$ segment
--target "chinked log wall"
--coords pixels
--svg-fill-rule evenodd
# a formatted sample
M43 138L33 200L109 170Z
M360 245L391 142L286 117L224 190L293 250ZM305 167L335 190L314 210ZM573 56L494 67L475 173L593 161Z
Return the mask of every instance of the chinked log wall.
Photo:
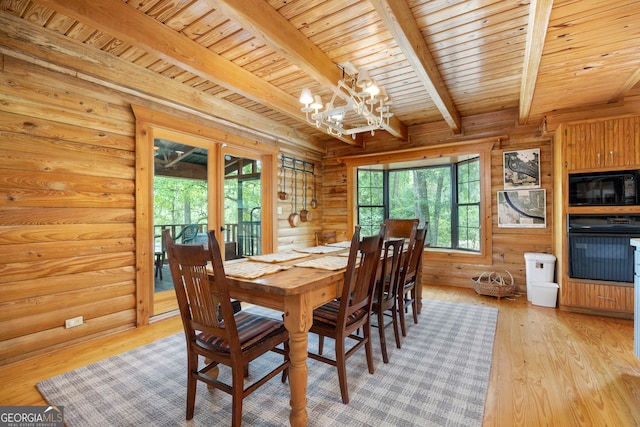
M411 128L409 141L403 144L391 139L384 139L385 133L379 132L380 137L374 141L367 141L367 152L382 152L422 146L427 147L432 145L484 138L494 136L507 136L492 149L491 168L492 240L492 265L485 265L456 262L454 258L451 262L437 262L429 259L429 252L424 253L423 283L465 287L473 287L471 279L484 271L510 272L514 277L518 289L524 291L526 286L524 252L552 253L552 217L553 183L552 145L549 137L542 136L538 125L517 126L517 110L509 110L504 112L463 119L464 136L453 137L450 130L439 125L428 125ZM497 192L504 190L503 167L503 152L532 148L540 148L541 188L546 189L547 219L547 228L499 228L497 222ZM323 162L327 183L325 198L328 210L325 214L325 224L332 221L336 227L346 224L346 207L343 202L346 198L346 171L345 166L337 162L336 158L360 153L358 151L335 143L329 150L329 154Z
M0 58L0 250L0 365L99 336L133 328L136 323L135 218L135 157L134 118L130 104L142 105L185 118L191 117L138 98L48 70L8 57ZM316 211L314 221L293 229L285 225L289 207L285 202L279 220L280 233L279 244L304 245L312 241L321 217L321 205ZM81 327L65 329L65 319L83 315L85 322ZM287 148L284 154L317 162L321 157L309 158L309 151L300 152Z

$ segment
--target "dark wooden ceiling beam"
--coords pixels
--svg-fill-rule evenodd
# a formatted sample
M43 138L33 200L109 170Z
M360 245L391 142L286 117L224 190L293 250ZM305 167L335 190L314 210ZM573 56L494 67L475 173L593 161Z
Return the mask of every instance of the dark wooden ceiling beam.
M433 58L415 19L406 1L390 0L370 0L408 61L416 73L443 117L454 133L460 133L462 129L460 115Z

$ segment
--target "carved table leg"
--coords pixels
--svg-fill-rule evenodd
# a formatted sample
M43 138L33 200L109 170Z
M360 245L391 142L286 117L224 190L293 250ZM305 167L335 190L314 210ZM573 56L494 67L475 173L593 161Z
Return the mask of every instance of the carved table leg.
M290 335L289 341L290 347L290 358L289 377L291 398L290 403L291 407L290 420L291 427L302 427L307 425L308 417L306 406L306 393L308 378L307 356L308 332L312 323L312 316L313 310L307 295L293 295L285 298L285 308L284 323Z

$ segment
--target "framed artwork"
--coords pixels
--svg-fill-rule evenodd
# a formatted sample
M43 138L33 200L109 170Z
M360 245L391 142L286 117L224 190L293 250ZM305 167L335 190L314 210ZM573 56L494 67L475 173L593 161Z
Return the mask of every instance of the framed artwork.
M546 228L546 189L530 189L528 190L521 190L499 191L497 195L498 213L498 227L513 228Z
M503 153L504 159L503 165L504 173L504 190L514 189L540 188L540 148L532 149L505 152Z

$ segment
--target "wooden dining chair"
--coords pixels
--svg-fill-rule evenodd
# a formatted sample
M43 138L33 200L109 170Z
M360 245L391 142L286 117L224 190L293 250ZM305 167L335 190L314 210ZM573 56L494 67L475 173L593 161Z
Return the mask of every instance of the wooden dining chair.
M414 242L407 250L407 262L402 266L398 296L398 311L402 333L406 337L406 323L405 319L408 305L411 305L414 323L418 324L418 319L416 295L416 285L418 282L418 278L421 273L421 261L423 254L428 224L427 222L424 228L417 230Z
M405 238L410 245L412 238L415 238L415 233L417 229L419 223L419 219L387 219L384 221L385 229L385 239L396 238Z
M315 234L315 238L316 246L324 245L328 243L336 243L337 241L337 235L336 231L323 231L321 232L316 232Z
M396 345L397 348L401 348L398 321L398 308L397 297L399 289L401 270L401 263L404 243L405 239L392 239L384 242L384 251L381 260L380 274L377 280L374 295L372 307L372 312L376 314L382 355L384 364L389 362L386 341L385 326L385 315L390 316L393 327Z
M346 405L349 401L346 371L346 360L364 345L365 349L369 374L374 374L374 369L371 339L371 320L372 298L382 246L382 240L383 233L365 238L359 243L360 227L356 226L351 244L341 297L330 302L313 311L313 323L309 332L317 334L321 340L325 337L333 338L335 342L335 360L322 355L322 348L316 353L309 353L309 357L314 359L337 367L342 401ZM346 343L347 337L356 343L347 350ZM355 332L362 327L362 337Z
M192 419L194 414L197 381L202 381L211 386L232 395L232 427L240 427L242 419L242 403L244 398L278 374L282 372L282 382L286 380L289 364L288 332L281 321L240 311L234 315L219 247L213 231L209 233L208 250L200 245L177 245L166 230L165 235L169 262L186 337L188 364L186 420ZM245 386L244 381L250 362L272 350L285 356L283 362L259 379ZM217 380L218 364L229 366L231 370L231 384ZM199 358L204 357L204 366L200 368ZM209 276L211 272L209 265L213 266L213 277Z

